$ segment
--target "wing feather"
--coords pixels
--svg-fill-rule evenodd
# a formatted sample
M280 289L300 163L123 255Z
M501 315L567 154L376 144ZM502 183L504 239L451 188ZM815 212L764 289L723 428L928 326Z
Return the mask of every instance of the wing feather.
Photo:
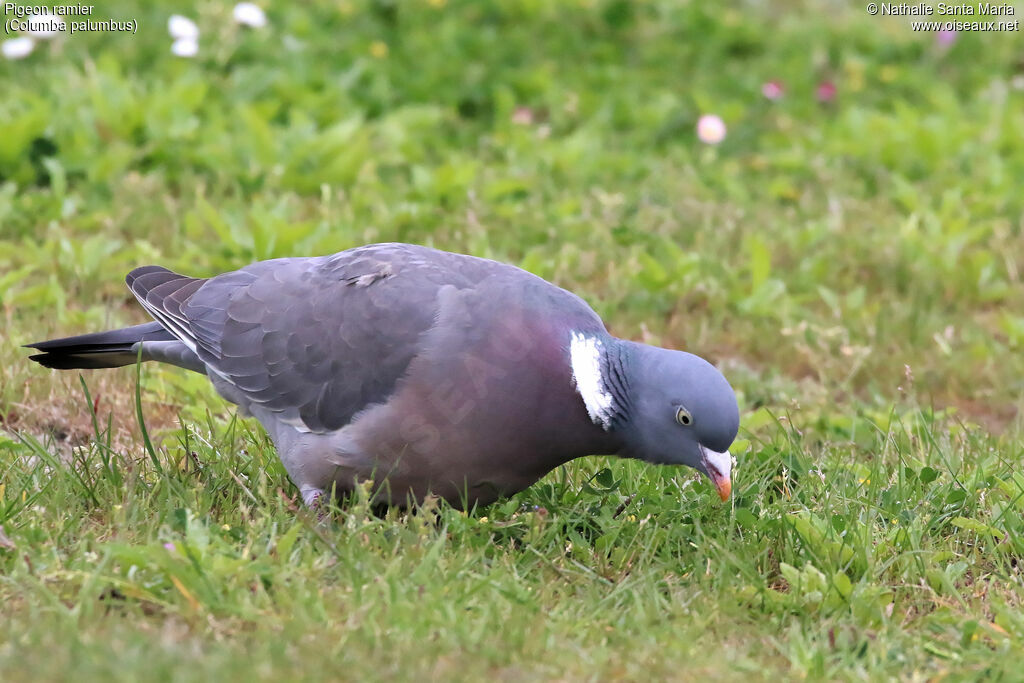
M208 279L189 278L153 265L132 270L126 281L146 310L176 337L195 351L209 370L235 387L240 397L278 416L279 420L320 432L339 429L367 406L386 401L420 349L422 337L436 322L439 289L447 285L467 289L500 269L508 276L534 277L523 271L492 261L403 244L383 244L357 248L326 257L274 259Z

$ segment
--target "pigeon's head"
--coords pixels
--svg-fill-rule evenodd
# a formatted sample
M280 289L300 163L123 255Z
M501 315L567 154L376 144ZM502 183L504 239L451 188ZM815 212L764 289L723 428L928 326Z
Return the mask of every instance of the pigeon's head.
M727 499L731 491L731 456L728 449L736 437L739 425L738 403L733 389L723 375L707 361L693 354L639 344L634 344L628 360L628 417L623 426L624 447L623 454L657 464L685 464L709 476L723 501Z

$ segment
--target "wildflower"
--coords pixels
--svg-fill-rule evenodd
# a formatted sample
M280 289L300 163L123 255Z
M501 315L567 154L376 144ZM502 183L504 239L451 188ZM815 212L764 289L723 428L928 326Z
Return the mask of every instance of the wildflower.
M529 125L533 123L533 112L527 107L520 106L515 109L511 117L511 121L515 124L520 125Z
M167 542L163 544L163 546L166 550L170 552L174 552L176 548L175 547L174 543L168 542Z
M373 57L380 59L387 57L389 50L387 44L381 41L373 41L370 46L370 52Z
M830 81L823 81L818 86L816 90L816 97L818 101L824 103L831 102L835 98L837 91L836 86Z
M198 52L199 28L192 20L180 15L172 15L168 21L168 32L174 40L171 49L173 54L180 57L194 57Z
M958 35L955 30L941 30L936 33L935 42L938 47L943 50L948 50L957 39Z
M254 28L261 28L267 25L267 21L266 16L262 8L254 3L248 2L242 2L235 5L233 12L233 17L237 23Z
M194 39L183 38L173 41L171 49L172 53L176 56L183 57L194 57L198 52L198 41Z
M865 85L865 66L863 62L856 60L852 60L844 63L844 89L850 92L858 92L864 89Z
M784 93L784 88L781 82L777 80L774 80L763 83L761 91L765 98L772 101L781 99Z
M698 138L704 143L713 145L718 144L723 141L726 135L726 126L723 120L719 116L711 114L705 114L699 118L696 129Z
M64 21L59 15L46 13L28 17L29 28L29 32L34 36L38 38L47 39L51 38L60 32L66 31L66 25Z
M181 15L174 14L168 19L168 31L171 37L176 40L187 39L198 40L199 36L199 30L197 25L190 19Z
M4 40L0 47L0 51L6 59L13 60L19 60L28 56L34 50L35 42L32 37L25 36Z

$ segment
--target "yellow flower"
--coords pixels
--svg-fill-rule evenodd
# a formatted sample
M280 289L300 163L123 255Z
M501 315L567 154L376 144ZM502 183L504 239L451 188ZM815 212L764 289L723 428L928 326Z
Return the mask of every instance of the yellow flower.
M428 0L429 5L435 8L443 8L446 4L447 0Z
M850 61L845 64L844 68L846 72L845 85L846 83L846 89L852 92L857 92L863 89L865 84L865 68L864 64L858 61Z
M857 92L863 89L865 84L864 76L862 71L854 71L850 76L847 82L847 89L853 92Z
M382 59L388 56L389 50L387 44L381 41L375 41L371 43L369 50L372 56L379 59Z

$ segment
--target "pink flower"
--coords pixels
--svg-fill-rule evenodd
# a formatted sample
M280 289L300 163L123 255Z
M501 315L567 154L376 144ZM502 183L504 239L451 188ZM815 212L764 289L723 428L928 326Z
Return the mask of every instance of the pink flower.
M705 114L698 119L696 130L697 136L701 142L714 145L723 141L726 135L727 130L724 122L719 116L712 114Z
M830 81L823 81L818 86L816 90L816 97L819 102L826 103L831 102L836 96L837 90L835 85Z
M942 30L936 33L935 40L936 44L942 49L949 49L956 40L958 36L957 32L954 30Z
M163 546L166 550L170 552L174 552L176 548L174 544L170 542L167 542L163 544Z
M532 125L534 118L533 113L531 109L523 106L518 106L514 111L511 117L512 122L519 125Z
M782 83L777 80L773 80L764 83L762 86L761 91L764 97L770 100L780 100L784 93L784 88Z

